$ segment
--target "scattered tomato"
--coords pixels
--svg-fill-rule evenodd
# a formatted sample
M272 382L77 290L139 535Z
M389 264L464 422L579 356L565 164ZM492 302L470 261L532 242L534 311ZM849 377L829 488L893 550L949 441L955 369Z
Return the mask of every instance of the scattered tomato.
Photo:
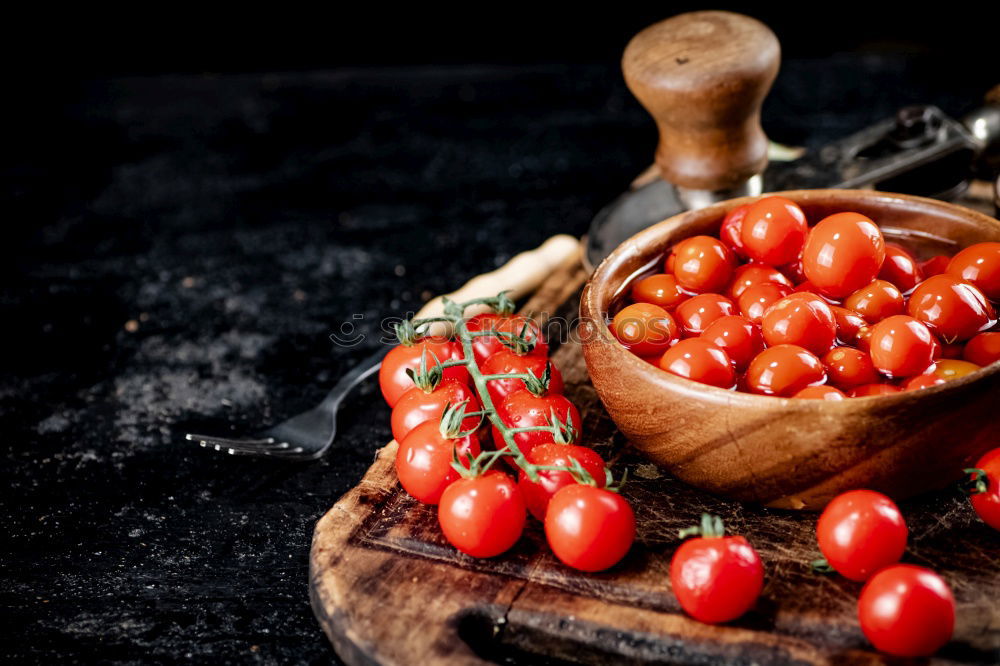
M824 354L833 346L836 338L836 322L830 306L821 298L815 294L795 293L781 299L770 307L764 314L761 323L762 332L765 340L769 346L782 345L797 345L817 354Z
M695 296L681 303L676 310L677 321L683 329L685 334L689 336L698 336L715 320L724 316L735 314L735 307L732 301L722 295L711 293L706 293Z
M803 266L806 277L822 294L832 298L843 298L872 282L878 274L885 258L885 243L880 230L871 219L858 213L846 212L828 216L819 222L810 232L803 251Z
M750 391L760 394L788 397L796 394L806 387L823 384L826 379L825 369L819 359L809 351L799 346L787 344L780 344L766 349L753 359L747 371L745 380Z
M965 340L990 327L995 321L994 310L981 291L974 286L947 274L930 277L915 288L908 303L908 311L911 316L923 322L945 341Z
M700 338L688 338L679 342L664 353L660 361L660 368L668 372L690 380L726 389L732 388L737 382L732 362L724 350L707 340Z
M970 499L972 506L983 521L996 530L1000 530L1000 448L996 448L983 455L973 467L978 471L973 473L970 482L972 492Z
M680 337L680 331L673 317L660 306L647 303L634 303L623 308L614 318L611 324L611 330L620 342L635 353L641 355L654 355L664 351Z
M791 263L799 257L805 243L808 229L805 216L797 204L783 197L777 196L769 196L754 202L746 214L741 226L741 238L746 255L756 261L774 266Z
M452 545L462 552L474 557L484 558L499 555L513 546L521 536L526 519L526 510L524 500L515 482L505 474L496 470L491 470L480 476L458 479L447 486L440 498L438 509L438 518L443 534Z
M881 651L898 657L917 657L930 656L950 640L954 628L955 603L951 590L945 581L931 570L913 565L901 564L883 569L875 574L862 589L858 603L858 616L863 633L874 646Z
M976 286L988 299L996 301L1000 299L1000 242L982 242L963 249L951 258L947 267L947 273Z
M628 502L615 492L585 484L572 484L561 488L552 496L545 515L544 526L547 541L554 554L566 565L582 571L595 572L607 569L615 565L627 554L635 538L636 526L634 513Z
M538 445L525 455L529 463L536 465L569 467L574 459L592 477L599 487L603 487L606 477L604 460L594 450L583 446L552 443ZM544 521L547 508L552 497L563 487L578 483L569 471L555 470L537 470L538 481L532 481L525 471L520 470L518 484L530 513L539 520Z
M452 465L456 450L463 465L467 466L466 455L478 456L480 452L480 444L476 435L472 434L458 438L447 438L442 435L439 424L436 420L423 422L414 428L400 441L395 460L395 467L401 486L412 496L419 501L427 504L437 504L443 492L450 484L459 479L459 475Z
M864 581L881 568L899 561L905 549L908 533L906 524L896 504L883 494L869 490L854 490L840 494L828 503L817 523L816 531L820 550L831 567L843 576L856 581Z

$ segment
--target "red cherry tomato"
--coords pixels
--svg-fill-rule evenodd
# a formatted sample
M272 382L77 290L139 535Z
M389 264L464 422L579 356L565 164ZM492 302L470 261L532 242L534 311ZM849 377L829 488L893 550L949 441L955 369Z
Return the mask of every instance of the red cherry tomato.
M820 550L831 567L843 576L856 581L864 581L879 569L899 561L905 549L908 533L906 524L896 504L883 494L869 490L853 490L838 495L826 506L817 523L816 531Z
M870 341L870 355L875 368L892 378L909 377L924 373L933 364L934 340L929 328L919 321L906 315L896 315L883 320L873 326Z
M394 439L399 443L414 428L423 422L432 420L438 422L447 404L456 405L464 401L468 401L466 412L478 411L480 408L476 393L465 384L454 380L444 380L430 393L415 386L409 390L400 398L392 409L391 424ZM466 417L463 423L463 430L475 428L481 417Z
M806 387L823 384L826 379L825 368L817 357L807 350L797 345L782 344L766 349L753 359L748 368L745 379L748 389L754 393L787 397L797 394Z
M1000 360L1000 332L985 332L977 335L970 339L964 347L962 356L965 360L980 366L985 366Z
M904 383L902 387L904 391L911 391L926 388L945 383L946 380L933 374L923 374L911 378Z
M761 321L761 326L765 341L770 346L788 344L801 346L816 354L823 354L832 347L836 338L836 322L830 306L821 298L815 294L795 293L783 298L774 304L765 312Z
M909 314L924 323L945 341L966 340L994 324L994 310L985 297L975 286L961 281L948 273L931 277L918 285L911 295L908 306Z
M727 293L731 300L739 299L744 290L755 284L772 283L793 287L791 281L777 269L763 264L745 264L738 267L735 271Z
M936 352L935 359L941 358L948 359L962 359L966 345L961 343L946 343L942 344L935 336L935 340L940 348Z
M550 443L537 446L526 456L529 462L536 465L569 467L574 459L581 465L600 487L604 485L606 478L604 462L600 455L591 449L583 446ZM539 520L544 521L547 508L552 497L563 487L577 483L570 471L552 470L541 470L537 471L538 481L533 481L522 469L519 475L519 487L531 514Z
M611 324L611 329L618 340L636 354L646 356L662 353L680 337L680 330L672 315L659 306L648 303L635 303L624 308L615 316Z
M506 426L514 428L545 426L551 425L551 416L554 412L556 416L563 424L571 424L575 431L578 442L582 426L581 416L574 404L561 394L551 394L539 397L527 390L519 390L509 394L496 406L497 414ZM555 441L551 432L541 431L527 431L513 434L514 441L520 451L526 456L536 447ZM507 445L499 430L494 426L492 430L494 445L497 449L506 449Z
M995 529L1000 531L1000 448L996 448L983 455L974 466L975 469L982 470L987 477L983 480L986 484L985 492L980 492L978 488L973 488L974 492L970 496L971 503L976 512L985 523Z
M707 236L695 236L682 241L674 247L673 252L675 257L674 274L678 283L684 288L699 293L720 291L729 283L736 263L734 255L720 240Z
M711 323L700 336L725 351L736 370L742 372L754 357L764 349L764 342L759 327L742 317L736 316L727 316L718 319Z
M936 255L927 260L920 265L925 280L933 276L945 273L950 262L950 257L943 255Z
M435 420L423 422L412 430L400 441L395 460L395 468L401 484L410 495L425 504L437 504L443 492L450 484L459 479L459 475L452 466L454 451L458 452L462 465L466 465L467 455L477 456L480 452L480 443L475 433L459 438L445 438L440 431L439 423Z
M519 314L511 315L500 315L493 313L481 313L470 318L466 323L467 329L471 332L494 331L498 333L519 336L534 343L531 353L545 356L548 352L548 347L537 324L529 318ZM472 343L476 364L481 364L492 355L508 348L499 336L477 336L472 338Z
M687 336L696 336L701 334L709 324L721 317L735 314L735 307L732 301L725 297L718 294L711 293L697 295L685 301L678 306L675 312L678 321Z
M945 581L930 569L900 563L882 570L875 574L862 589L858 603L858 616L863 633L878 650L898 657L915 657L930 656L950 640L954 628L955 604L953 594Z
M885 260L879 273L878 277L893 284L904 294L909 292L924 279L923 272L916 260L908 251L897 245L886 243L885 248Z
M859 314L840 306L831 305L831 311L833 312L837 327L837 338L841 343L848 344L855 344L857 340L859 331L868 324Z
M382 362L379 372L379 381L382 394L389 406L393 407L406 391L414 387L414 382L405 371L408 369L419 370L423 351L427 350L427 368L433 368L436 360L441 363L451 360L461 360L463 357L461 345L453 341L440 337L427 337L412 345L399 345L390 350ZM464 383L468 383L469 373L465 366L454 366L444 370L443 379L454 379Z
M877 382L879 378L869 355L861 350L848 347L835 347L821 358L827 372L829 382L840 388L846 390L858 386Z
M725 217L720 228L719 237L736 256L746 258L741 237L741 230L743 221L750 208L750 204L743 204L730 211Z
M810 232L803 251L803 269L808 280L824 295L837 299L845 297L873 281L878 274L885 258L885 244L881 232L872 220L858 213L846 212L828 216L819 222Z
M660 368L668 372L690 380L726 389L731 388L736 384L736 378L732 362L724 350L707 340L700 338L691 338L680 341L660 358Z
M826 385L819 386L808 386L792 396L793 398L804 399L814 399L832 401L840 401L846 399L847 396L841 391L834 387Z
M462 552L474 557L491 557L503 553L515 544L521 536L526 519L526 510L524 500L515 482L505 474L496 470L492 470L483 475L472 478L461 478L448 485L441 496L438 508L438 518L443 534L452 545Z
M764 578L763 565L757 553L748 541L742 536L711 536L690 539L681 544L671 560L670 577L673 591L683 609L692 617L702 622L715 624L731 621L741 616L754 605L763 587Z
M808 230L805 215L796 203L777 195L763 198L752 204L745 217L741 226L741 237L746 255L756 261L774 266L791 263L797 259L802 251Z
M988 299L996 301L1000 299L1000 242L981 242L964 249L951 258L947 268L947 273L976 286Z
M673 275L667 274L656 274L637 281L633 286L631 292L632 300L638 303L648 303L656 305L669 311L673 309L682 302L691 296L682 290Z
M772 305L792 292L791 287L777 283L766 282L751 285L742 291L737 304L742 315L755 324L760 323L766 310Z
M544 527L548 544L553 553L566 565L582 571L595 572L607 569L615 565L627 554L635 538L636 527L634 513L630 505L618 493L588 485L572 484L562 488L552 497L545 515Z
M861 315L868 323L873 324L891 316L905 313L905 305L903 295L896 286L890 282L883 280L876 280L849 295L844 301L844 307Z
M524 355L519 355L510 350L505 349L488 358L481 366L481 371L483 375L504 374L533 374L537 379L543 376L547 364L551 364L551 371L549 388L545 395L562 393L564 388L562 376L557 366L546 357L534 354ZM526 385L523 380L516 378L505 378L486 381L486 385L494 405L500 404L505 396L511 393L525 389Z
M901 392L901 388L892 384L882 383L874 383L853 388L848 392L848 396L852 398L888 395Z

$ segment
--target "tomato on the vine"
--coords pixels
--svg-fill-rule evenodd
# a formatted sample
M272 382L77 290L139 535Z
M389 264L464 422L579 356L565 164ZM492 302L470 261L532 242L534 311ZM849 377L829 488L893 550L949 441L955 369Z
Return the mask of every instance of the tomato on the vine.
M811 229L802 254L803 267L806 278L824 295L836 299L845 297L873 281L879 273L885 258L885 242L880 230L871 219L858 213L844 212L828 216Z
M962 351L962 358L979 366L985 366L995 362L1000 361L1000 332L985 332L976 335L967 342Z
M552 414L563 424L572 426L574 433L574 441L579 441L581 430L581 416L575 405L561 394L550 394L538 396L523 388L506 395L501 402L495 405L497 415L508 428L519 428L551 425ZM512 434L514 441L520 451L527 456L535 447L556 441L552 432L542 431L529 431ZM507 445L500 431L493 425L493 434L494 446L498 449L506 449Z
M496 470L491 470L480 476L458 479L447 486L440 498L438 509L439 524L446 539L460 551L474 557L484 558L499 555L513 546L521 536L526 520L526 509L523 497L516 483L504 473Z
M797 345L817 354L823 354L833 347L837 331L835 318L829 305L817 295L806 293L793 293L781 299L768 308L761 319L761 327L764 338L769 346L784 345Z
M927 326L912 317L904 315L896 315L883 320L874 325L870 340L870 353L872 362L877 369L890 377L899 378L923 374L933 363L934 345L933 336Z
M673 273L677 281L682 287L698 293L721 291L729 282L736 264L734 255L726 245L716 238L702 235L684 239L674 247L672 253L675 258Z
M675 310L677 320L687 336L695 336L701 333L715 320L724 316L735 314L735 307L732 301L725 297L714 293L705 293L693 297L681 303Z
M480 407L476 393L466 384L453 380L444 380L433 390L428 392L416 386L405 392L392 409L391 418L391 426L394 439L399 443L413 429L422 423L431 420L436 422L441 416L447 404L456 405L464 401L468 402L466 412L478 411ZM481 416L466 417L463 429L475 428Z
M631 292L632 300L638 303L648 303L659 306L669 311L673 309L691 295L683 291L673 275L664 273L651 275L636 282L633 286Z
M849 347L836 347L824 355L821 360L826 368L829 382L842 389L850 389L858 386L877 382L879 378L869 355L863 351Z
M988 299L996 301L1000 299L1000 242L982 242L963 249L951 258L947 267L947 273L976 286Z
M1000 448L995 448L983 455L973 467L974 471L969 481L970 500L973 507L982 520L988 525L995 529L1000 531Z
M723 349L703 338L689 338L680 341L664 353L660 360L660 368L672 374L694 381L722 388L732 388L736 382L735 371L731 360Z
M401 485L412 496L425 504L437 504L446 488L460 477L452 465L455 451L464 466L468 455L477 456L481 449L479 439L474 433L461 437L445 437L437 420L422 422L411 430L399 443L395 461L395 468Z
M472 338L472 347L477 364L481 364L488 358L498 352L509 348L511 344L517 344L512 336L520 337L533 346L529 353L545 356L548 351L548 347L536 322L521 314L503 315L492 313L479 313L466 321L466 328L474 333L493 331L501 335L478 335ZM504 345L505 338L510 344Z
M805 216L797 204L783 197L777 196L767 196L753 203L742 222L740 236L746 255L756 261L774 266L791 263L798 258L804 246L808 229Z
M924 323L945 341L965 340L990 327L995 321L995 314L993 308L979 289L949 274L941 274L929 278L916 287L910 297L908 311L910 315Z
M680 330L672 315L660 306L649 303L635 303L625 307L615 315L610 327L616 338L624 345L638 355L652 355L663 352L680 337Z
M885 280L878 279L850 294L843 302L844 307L861 315L870 325L891 316L905 313L905 303L902 293L894 284Z
M781 344L766 349L750 362L745 378L748 389L754 393L787 397L794 395L807 387L823 384L826 379L826 371L819 359L809 351L799 346L786 344Z
M750 204L744 204L733 209L726 214L720 227L719 237L729 248L736 255L742 258L746 257L741 237L742 224L750 208Z
M546 511L544 525L547 541L554 554L566 565L582 571L593 572L605 570L615 565L627 554L635 538L636 524L634 513L629 503L616 492L586 484L572 484L563 487L552 496Z
M913 565L899 564L881 570L868 581L862 590L858 602L858 616L862 631L871 643L882 652L901 657L919 657L930 656L950 640L954 629L955 605L953 594L945 581L931 570Z
M548 443L537 446L525 455L530 464L544 466L556 466L569 467L575 460L585 470L599 487L603 487L606 481L605 464L600 455L588 447L569 444ZM556 492L566 486L578 483L569 470L537 470L537 481L532 481L530 477L523 469L519 471L519 485L529 511L538 520L544 521L549 502Z
M726 316L716 320L707 327L700 337L714 344L725 352L737 371L743 371L754 357L764 349L764 341L759 327L744 317L736 316Z
M401 344L390 350L382 362L379 372L379 381L382 394L389 406L393 407L406 391L414 387L414 382L407 373L407 369L415 371L419 370L423 353L426 349L427 368L435 367L435 361L442 364L447 361L463 359L462 346L449 339L441 337L425 337L413 344ZM448 367L443 370L443 378L456 380L467 384L470 374L464 365Z
M879 273L878 278L892 283L904 294L909 292L924 279L923 272L915 258L905 249L897 245L886 243L885 248L885 260Z
M555 364L546 357L535 354L520 355L506 348L490 357L479 367L483 375L515 374L530 374L539 379L543 377L546 367L550 367L550 378L549 387L546 394L557 394L563 391L564 385L561 373ZM494 404L499 404L506 395L525 388L525 382L519 378L501 378L486 381L487 389Z
M819 518L816 529L819 547L828 564L840 574L852 580L864 581L881 568L899 561L905 549L908 535L908 528L896 504L889 498L878 492L862 489L842 493L829 502Z

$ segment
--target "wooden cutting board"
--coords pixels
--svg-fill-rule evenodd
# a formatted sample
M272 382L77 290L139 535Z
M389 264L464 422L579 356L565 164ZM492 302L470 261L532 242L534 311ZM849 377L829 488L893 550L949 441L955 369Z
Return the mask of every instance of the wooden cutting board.
M350 664L607 663L746 664L832 664L892 662L870 648L856 622L856 600L861 586L840 577L812 574L807 563L818 556L814 532L815 514L771 510L722 500L680 483L633 452L609 420L588 380L579 345L569 340L552 357L563 373L569 395L583 414L584 440L613 463L616 478L627 465L631 478L624 491L637 513L638 538L629 556L611 571L589 575L565 567L548 551L540 524L531 520L522 539L508 554L482 561L459 554L440 536L435 509L413 501L399 486L393 468L396 442L383 447L361 482L337 502L316 525L311 552L310 591L313 610L340 657ZM901 505L911 531L905 561L935 568L951 584L958 604L954 638L930 663L1000 664L1000 534L980 522L958 490L926 496ZM671 591L668 576L670 558L679 543L677 530L696 523L704 510L722 516L730 533L747 535L765 562L766 586L754 610L736 622L722 626L706 626L683 615ZM524 310L551 323L574 317L585 273L573 265L551 276ZM551 326L550 339L559 338L559 327Z

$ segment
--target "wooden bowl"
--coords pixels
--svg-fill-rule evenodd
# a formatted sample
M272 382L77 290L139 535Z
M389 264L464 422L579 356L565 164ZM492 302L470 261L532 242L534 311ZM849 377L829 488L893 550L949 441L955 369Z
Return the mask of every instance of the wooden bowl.
M1000 362L966 376L925 390L833 402L779 398L719 389L669 374L633 355L615 340L607 324L609 311L631 276L650 271L673 244L686 237L702 234L716 235L726 212L753 199L743 197L674 216L637 234L618 247L596 270L581 297L581 336L585 359L594 387L616 425L641 452L685 482L720 495L781 508L818 510L843 490L869 487L899 500L959 480L962 470L988 449L1000 445ZM944 243L952 244L951 253L976 242L1000 240L1000 222L980 213L936 200L864 190L805 190L780 193L799 204L813 223L834 212L855 211L873 218L890 240L904 232L912 240L911 247L926 255Z

